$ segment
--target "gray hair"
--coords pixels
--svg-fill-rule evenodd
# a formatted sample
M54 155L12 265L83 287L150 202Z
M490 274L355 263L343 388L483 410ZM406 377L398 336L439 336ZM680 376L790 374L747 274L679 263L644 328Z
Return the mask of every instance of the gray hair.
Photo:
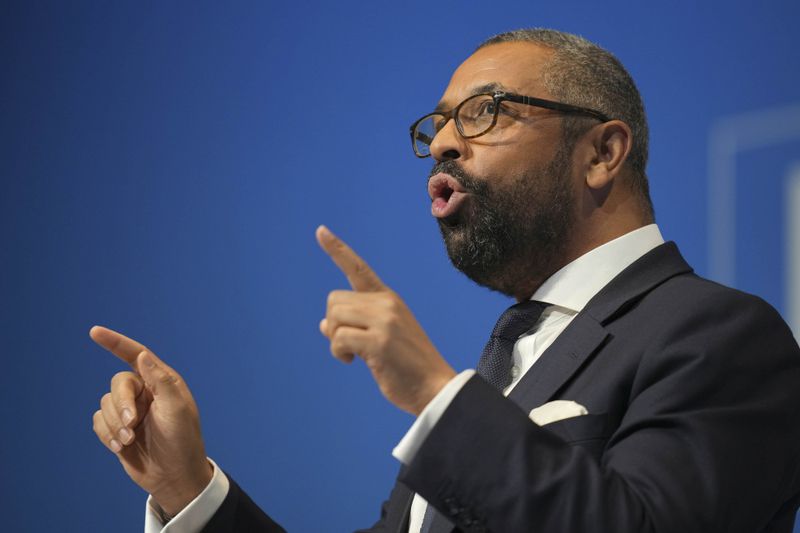
M550 94L561 102L597 110L612 118L625 122L632 130L633 144L627 161L633 171L630 185L633 191L640 197L645 213L650 219L654 219L653 209L646 172L649 132L643 103L639 92L631 76L615 56L593 43L579 36L550 29L532 28L505 32L490 38L479 45L478 49L495 44L507 42L531 42L552 50L555 55L542 69L542 82ZM565 140L572 144L585 129L585 118L569 116L564 119Z

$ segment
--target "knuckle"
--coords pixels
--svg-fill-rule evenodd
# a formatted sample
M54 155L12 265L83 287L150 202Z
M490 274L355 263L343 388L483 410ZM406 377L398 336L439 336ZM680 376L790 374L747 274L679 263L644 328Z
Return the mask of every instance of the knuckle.
M109 443L113 438L112 434L106 425L102 422L102 416L98 417L94 417L93 430L98 439L105 443Z
M117 373L112 377L111 382L110 381L112 390L119 388L121 386L130 380L133 373L129 372L122 371Z
M110 392L104 394L101 398L100 403L101 410L105 410L109 408L112 402L112 397Z
M329 322L337 316L340 312L340 306L333 303L328 305L326 312L326 317Z
M112 383L125 380L129 378L132 374L131 372L127 371L122 371L118 372L113 376L111 381Z
M326 325L328 335L331 339L335 337L339 331L339 322L332 318L329 318Z
M340 303L343 295L343 291L339 290L335 290L328 293L327 303L327 307L329 311L333 308L339 303Z
M395 310L398 306L398 302L396 297L392 293L388 292L380 292L378 298L381 306L386 309L391 310Z
M337 331L332 338L330 344L330 348L333 354L335 355L341 350L343 345L341 337Z
M345 360L350 352L349 348L345 341L340 337L331 340L330 349L333 356L341 360Z
M353 358L352 354L346 351L339 351L341 352L334 353L334 358L341 362L345 363L349 363L352 362Z
M97 437L102 443L106 445L110 442L111 438L110 434L107 432L100 430L95 430L95 433Z
M364 275L370 271L368 266L365 261L359 258L355 260L354 265L354 269L357 275Z
M331 343L330 349L331 353L335 358L340 359L342 358L342 351L341 346L334 343Z
M122 339L121 338L117 336L112 342L110 346L110 347L112 351L118 349L121 343L122 343Z
M156 376L157 381L162 384L173 385L178 383L177 376L170 372L164 371Z
M405 306L404 302L393 292L389 292L387 297L388 301L388 304L391 309L397 313L399 313Z

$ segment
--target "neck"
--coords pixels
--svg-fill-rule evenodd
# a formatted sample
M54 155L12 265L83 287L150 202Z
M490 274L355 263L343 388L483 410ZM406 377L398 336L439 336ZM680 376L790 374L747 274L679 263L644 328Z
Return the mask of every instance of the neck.
M530 269L523 273L518 271L520 275L512 293L517 302L528 301L544 282L551 276L565 266L591 251L619 237L652 223L651 221L633 217L625 220L618 217L614 220L606 220L600 223L589 224L594 231L581 231L576 228L574 235L580 235L581 239L574 239L557 260L552 261L548 268L544 269L539 268L537 274L532 276Z

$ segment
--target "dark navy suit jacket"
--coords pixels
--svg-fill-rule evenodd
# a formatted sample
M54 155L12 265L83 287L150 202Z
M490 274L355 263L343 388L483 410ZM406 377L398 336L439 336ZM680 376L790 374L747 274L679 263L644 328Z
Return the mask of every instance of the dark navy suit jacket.
M791 532L800 498L800 350L778 312L760 299L696 277L672 242L653 249L621 273L589 302L506 398L476 375L456 396L409 465L402 468L396 484L371 532L407 533L411 497L417 492L443 514L433 524L432 533L457 531L530 532L675 532ZM227 499L204 531L281 531L234 483ZM573 400L588 408L589 414L540 427L529 421L529 410L555 399Z

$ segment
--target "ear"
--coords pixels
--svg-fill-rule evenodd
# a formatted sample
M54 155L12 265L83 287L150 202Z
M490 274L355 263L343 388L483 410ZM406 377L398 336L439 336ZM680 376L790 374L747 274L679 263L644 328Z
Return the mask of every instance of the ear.
M593 155L586 177L586 183L590 188L598 190L603 188L610 184L622 170L623 165L627 158L632 146L632 133L630 127L622 121L614 120L595 126L592 136Z

